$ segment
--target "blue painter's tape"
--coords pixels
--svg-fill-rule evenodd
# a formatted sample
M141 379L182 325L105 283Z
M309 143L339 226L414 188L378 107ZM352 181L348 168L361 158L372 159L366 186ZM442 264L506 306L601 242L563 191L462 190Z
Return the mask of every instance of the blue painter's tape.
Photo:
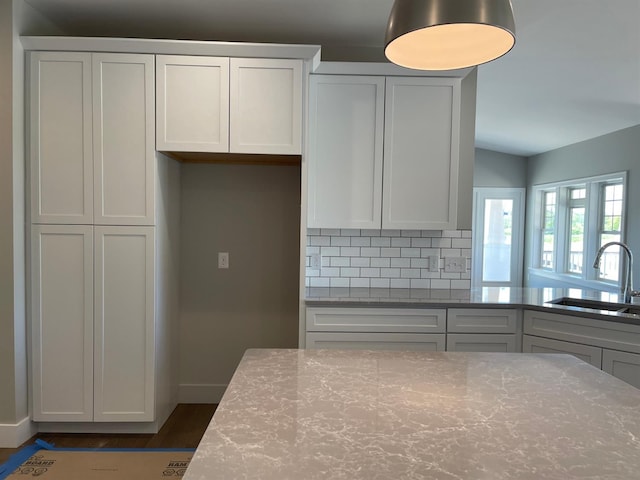
M37 452L44 448L36 442L37 443L23 448L11 456L4 464L0 465L0 480L3 480L13 473L16 469Z

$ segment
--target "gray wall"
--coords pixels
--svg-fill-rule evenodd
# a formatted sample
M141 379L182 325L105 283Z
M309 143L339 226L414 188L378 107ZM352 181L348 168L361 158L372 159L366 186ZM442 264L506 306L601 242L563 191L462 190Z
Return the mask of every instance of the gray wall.
M0 0L0 424L15 424L28 416L27 391L25 256L25 216L24 185L25 166L24 153L24 53L18 37L22 34L61 34L58 29L21 0Z
M473 187L492 187L515 188L525 188L527 185L527 158L519 156L476 148L475 151L475 161L473 181Z
M298 340L300 189L300 166L205 164L183 164L181 187L181 266L180 368L181 401L194 401L206 399L223 391L245 350L249 348L296 348ZM230 269L217 268L217 252L230 252Z
M640 216L637 212L640 205L640 125L639 125L532 157L528 161L527 177L529 186L624 171L628 172L628 182L626 240L636 257L640 259ZM526 238L532 238L532 206L528 201L527 209ZM636 262L633 274L636 279L640 279L640 262ZM526 248L526 259L532 258L530 248Z

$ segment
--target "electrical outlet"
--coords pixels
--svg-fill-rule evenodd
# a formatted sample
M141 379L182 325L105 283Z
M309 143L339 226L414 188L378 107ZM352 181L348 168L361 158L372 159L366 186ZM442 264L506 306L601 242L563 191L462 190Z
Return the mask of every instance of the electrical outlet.
M322 259L321 254L311 254L310 257L310 269L313 270L321 270L321 265Z
M445 257L444 266L444 271L451 273L466 273L467 269L466 264L466 257Z
M435 272L439 271L439 257L436 255L432 255L428 257L428 270L431 272Z
M229 253L227 252L218 252L218 268L221 269L228 269L229 267Z

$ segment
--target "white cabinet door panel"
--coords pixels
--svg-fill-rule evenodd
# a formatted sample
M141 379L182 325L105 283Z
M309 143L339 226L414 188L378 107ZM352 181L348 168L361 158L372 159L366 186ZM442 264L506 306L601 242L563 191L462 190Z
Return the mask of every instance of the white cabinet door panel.
M36 225L32 227L31 257L32 347L33 421L89 421L93 419L93 232L92 226Z
M362 308L348 308L308 307L306 313L307 331L323 331L338 332L342 331L355 332L392 332L399 333L403 332L424 333L446 333L446 310L442 309Z
M384 93L385 77L355 76L313 75L311 79L310 92L309 133L310 142L309 153L309 205L308 226L312 228L362 228L379 229L381 224L383 139L384 117Z
M155 221L154 199L155 195L155 102L154 57L150 55L104 54L93 54L93 80L94 178L94 220L97 225L153 225Z
M470 352L516 352L516 334L447 334L447 351Z
M91 53L45 52L35 52L30 54L30 147L31 219L32 223L91 224L93 219L93 181L91 97Z
M603 349L602 362L602 369L606 372L630 384L637 388L640 388L640 355L632 353Z
M341 333L317 332L307 332L306 337L306 348L352 349L408 350L431 351L444 351L446 342L445 338L445 334L413 334L391 333L353 333L349 332Z
M154 414L154 227L95 227L96 278L95 283L95 350L95 421L152 421Z
M600 369L602 365L602 349L597 347L550 339L526 335L523 335L523 353L562 353L571 354L584 361L593 365Z
M460 309L450 308L447 312L448 317L447 322L447 331L457 333L515 333L517 326L517 319L518 315L517 310L509 309L482 309L464 308Z
M457 190L459 158L460 91L450 79L407 77L388 78L386 83L382 225L382 229L432 229L436 230L455 229L457 218Z
M273 59L231 58L230 63L230 145L229 149L231 153L301 154L302 122L302 60Z
M167 151L206 152L229 152L229 59L225 57L177 56L158 55L156 59L157 111L157 149Z

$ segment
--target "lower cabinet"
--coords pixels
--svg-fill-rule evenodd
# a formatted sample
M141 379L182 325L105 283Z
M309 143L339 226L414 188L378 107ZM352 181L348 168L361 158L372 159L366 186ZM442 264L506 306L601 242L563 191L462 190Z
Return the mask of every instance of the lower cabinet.
M511 353L517 351L516 334L447 334L447 351L468 352L506 352Z
M640 326L627 323L610 321L539 311L525 310L523 326L523 351L535 353L569 353L640 389Z
M32 294L32 376L33 420L47 422L145 422L154 420L155 396L155 268L155 227L66 225L33 225L32 230L31 278Z
M603 349L602 356L602 369L606 372L640 389L640 354Z
M316 332L307 332L307 348L364 349L407 350L434 351L445 351L446 338L445 334L432 334L382 333L362 333L342 332L338 333Z
M592 365L598 368L602 368L602 349L597 347L546 338L524 335L523 338L523 353L560 353L571 354Z

